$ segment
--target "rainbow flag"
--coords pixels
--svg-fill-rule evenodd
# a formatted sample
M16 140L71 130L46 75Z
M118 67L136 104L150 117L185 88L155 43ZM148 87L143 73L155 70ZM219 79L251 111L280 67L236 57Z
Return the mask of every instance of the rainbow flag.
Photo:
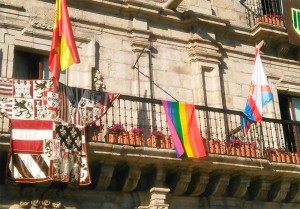
M162 101L165 112L167 119L168 124L172 137L175 147L178 158L184 154L188 157L194 158L205 157L206 155L202 138L197 122L195 114L195 106L191 104L187 104L180 102Z
M61 70L64 70L74 63L79 63L80 61L74 38L71 24L68 12L66 0L56 0L55 22L53 28L52 39L52 43L49 56L48 63L49 68L52 74L52 77L58 87L58 85Z

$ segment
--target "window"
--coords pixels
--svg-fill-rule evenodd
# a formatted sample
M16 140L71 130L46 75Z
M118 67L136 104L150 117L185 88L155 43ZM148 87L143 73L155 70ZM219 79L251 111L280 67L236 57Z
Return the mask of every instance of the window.
M52 76L48 67L48 56L43 55L19 50L15 50L14 59L14 61L13 78L20 79L48 79ZM66 71L61 71L60 77L60 81L61 83L65 83L66 79Z
M295 121L300 122L300 97L294 97L282 94L279 94L279 101L281 116L282 120L291 121ZM293 124L289 123L284 123L283 127L284 129L284 133L286 141L287 146L290 151L295 152L297 149L300 150L300 125Z

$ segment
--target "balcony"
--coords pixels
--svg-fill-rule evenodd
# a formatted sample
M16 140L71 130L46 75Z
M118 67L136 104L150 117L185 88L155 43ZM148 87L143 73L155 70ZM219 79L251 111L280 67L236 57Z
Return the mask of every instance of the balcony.
M261 124L253 124L245 137L241 125L241 119L243 115L241 112L200 106L196 106L196 115L207 153L212 154L235 156L250 158L265 159L271 162L275 162L296 164L300 163L299 155L297 155L298 138L300 122L290 121L284 121L264 118ZM174 149L172 138L169 131L161 101L135 97L121 96L113 108L108 111L101 120L88 127L86 132L89 142L127 145L138 147L146 147L164 149Z
M122 95L100 120L88 126L85 133L88 144L89 163L92 183L80 190L71 185L61 185L57 183L49 187L49 190L56 189L57 193L64 191L64 197L71 199L87 198L79 195L83 189L89 198L98 198L99 193L104 194L115 194L135 192L141 195L139 200L135 200L135 207L149 205L148 192L159 190L171 194L169 201L177 201L176 197L184 196L199 202L197 198L207 197L214 204L228 205L235 201L246 200L245 206L251 207L252 201L258 201L267 206L270 202L292 204L300 202L299 178L300 168L300 157L298 141L300 122L286 121L264 118L261 124L253 124L245 137L241 128L242 112L200 106L196 106L196 116L208 157L197 159L177 158L175 152L164 111L160 100L156 100ZM25 197L30 200L33 196L25 192L28 187L20 186L5 181L1 177L0 188L9 192L7 197L8 205L19 201ZM2 135L0 143L1 158L0 167L2 167L0 175L4 177L5 158L9 144L9 136L5 127L7 121L2 120ZM41 187L30 186L30 192L37 192ZM58 202L62 202L61 197L56 197Z
M240 2L243 4L246 10L246 15L248 18L249 22L248 22L250 26L256 25L256 24L261 22L271 24L277 26L284 26L284 24L282 18L282 8L281 1L279 0L262 0L256 1L258 0L241 0Z

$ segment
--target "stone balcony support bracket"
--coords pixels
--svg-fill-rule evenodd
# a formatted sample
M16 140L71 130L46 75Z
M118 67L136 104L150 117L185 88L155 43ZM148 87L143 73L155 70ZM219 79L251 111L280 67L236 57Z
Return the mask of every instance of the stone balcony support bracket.
M270 182L266 180L259 180L252 182L249 189L250 191L251 199L258 201L265 201L267 197L268 193L269 192L271 187L270 186Z
M134 190L136 187L140 179L141 173L141 168L137 166L130 166L129 169L128 175L122 189L122 191L126 192L130 192Z
M207 185L209 181L209 174L205 173L201 174L200 174L194 177L192 177L193 180L192 180L191 184L193 184L193 188L191 192L190 190L190 195L193 196L199 196L204 193ZM194 179L196 181L194 182L193 182Z
M268 195L270 201L271 200L277 202L282 202L286 197L286 196L290 189L291 184L289 183L291 182L277 182L272 185Z
M296 203L300 203L300 182L296 182L298 183L295 183L290 186L290 190L288 194L287 195L287 199L289 202Z
M237 198L241 198L245 195L250 184L250 177L244 176L235 176L237 177L233 177L230 181L230 185L228 189L228 193L233 197Z
M177 195L181 195L185 193L186 192L191 181L192 174L192 170L190 169L185 169L187 170L182 170L177 174L177 178L173 185L172 194Z
M230 181L230 176L228 175L215 175L217 176L212 176L207 187L206 191L207 195L216 196L223 196L225 193Z
M102 165L101 168L101 170L99 178L96 189L98 190L105 191L109 187L114 171L114 166L112 165Z

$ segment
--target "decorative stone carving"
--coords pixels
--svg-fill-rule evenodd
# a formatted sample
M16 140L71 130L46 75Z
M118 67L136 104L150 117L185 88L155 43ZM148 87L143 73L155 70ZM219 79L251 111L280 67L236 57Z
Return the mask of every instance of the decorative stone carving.
M188 168L190 169L183 169L179 171L179 172L175 174L175 177L172 182L172 193L175 195L180 195L184 194L187 191L190 181L191 183L192 169Z
M201 174L196 174L192 176L191 185L190 183L189 189L191 190L190 193L191 196L200 196L203 192L204 194L207 185L209 181L209 174L203 173Z
M249 189L250 194L251 198L251 199L259 201L265 201L268 193L270 189L270 182L269 182L266 180L258 180L253 182L252 182Z
M49 23L37 21L33 21L30 23L32 27L39 29L50 31L52 30L53 26L48 24Z
M188 47L188 52L190 60L190 62L195 62L200 61L207 63L220 64L220 61L221 55L219 52L218 47L208 41L198 38L193 38L193 37L189 40Z
M245 195L250 184L250 177L244 176L235 176L237 177L233 177L230 181L230 186L228 187L228 191L229 195L237 198L241 198Z
M272 185L268 195L270 201L271 200L277 202L281 202L285 199L288 192L289 192L290 186L291 185L290 182L278 182Z
M21 201L19 203L19 207L22 208L53 208L58 209L62 207L61 200L60 202L61 193L62 187L61 189L61 184L45 184L41 183L41 184L34 185L26 184L20 186Z
M114 172L114 166L112 165L107 165L103 164L102 166L101 164L101 169L98 181L96 188L98 190L105 191L109 187L111 180L112 177Z
M220 196L224 195L228 185L229 185L230 176L225 174L226 175L221 175L211 176L210 180L205 193L208 195L215 196Z
M98 91L104 91L106 89L106 85L104 83L104 78L101 73L99 69L97 69L96 71L95 69L94 80L93 78L94 82L95 90Z
M128 175L126 179L125 183L122 189L125 192L129 192L133 191L136 187L139 181L141 174L141 168L137 166L130 166L129 169Z

